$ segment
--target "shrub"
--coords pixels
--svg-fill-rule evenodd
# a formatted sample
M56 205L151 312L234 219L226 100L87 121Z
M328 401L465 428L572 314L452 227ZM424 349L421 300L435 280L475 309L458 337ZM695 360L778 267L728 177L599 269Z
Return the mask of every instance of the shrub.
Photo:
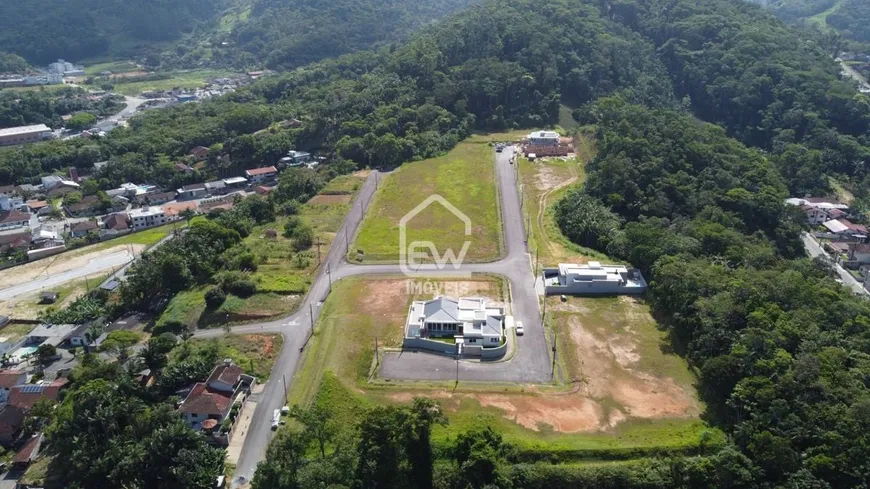
M284 230L284 236L288 238L292 238L295 231L298 227L303 225L302 221L297 217L293 216L285 223Z
M164 322L157 324L153 327L151 331L153 336L158 336L162 334L167 333L179 334L186 330L187 326L183 322L175 320L169 320Z
M205 300L206 304L209 309L215 309L221 306L226 298L226 293L220 287L214 287L206 292L205 296Z
M247 279L241 279L233 282L229 284L227 290L231 293L237 296L244 298L249 297L257 292L257 288L256 284L252 281Z
M282 205L281 209L284 215L289 216L293 216L299 214L300 209L301 205L298 201L294 200L289 200L291 201L286 202Z
M298 226L292 231L293 246L296 251L300 251L305 250L311 247L314 241L314 232L312 228L304 224L299 226Z

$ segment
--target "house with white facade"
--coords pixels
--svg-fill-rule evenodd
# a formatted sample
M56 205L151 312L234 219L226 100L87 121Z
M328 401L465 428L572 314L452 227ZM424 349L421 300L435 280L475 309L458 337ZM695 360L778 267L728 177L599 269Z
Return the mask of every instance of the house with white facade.
M246 170L245 175L248 180L253 183L260 183L273 180L277 177L278 172L275 166L268 166L270 167L259 168Z
M134 230L136 231L150 227L165 224L167 221L165 213L161 207L153 206L130 210L128 213L129 217L129 221L132 225Z
M641 294L647 290L647 284L639 270L628 268L622 265L604 265L599 262L593 261L586 264L559 264L558 268L545 268L542 274L546 294L551 295L559 294L574 295Z
M834 199L822 198L809 197L805 198L791 198L784 201L788 204L800 207L806 213L808 224L815 226L822 224L827 221L842 218L846 216L848 210L848 206Z
M414 339L427 338L451 338L458 344L487 348L501 346L504 338L506 318L504 307L493 304L486 298L476 297L455 299L442 296L426 301L415 301L410 305L406 326L406 340L413 340L405 343L407 347Z

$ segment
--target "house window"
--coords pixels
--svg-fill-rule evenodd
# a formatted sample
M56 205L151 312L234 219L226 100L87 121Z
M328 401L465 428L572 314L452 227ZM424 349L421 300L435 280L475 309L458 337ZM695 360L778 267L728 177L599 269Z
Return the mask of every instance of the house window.
M198 413L192 413L189 415L193 418L197 418L198 417Z
M490 342L493 343L497 343L499 342L499 338L498 338L492 337L494 338L490 338Z

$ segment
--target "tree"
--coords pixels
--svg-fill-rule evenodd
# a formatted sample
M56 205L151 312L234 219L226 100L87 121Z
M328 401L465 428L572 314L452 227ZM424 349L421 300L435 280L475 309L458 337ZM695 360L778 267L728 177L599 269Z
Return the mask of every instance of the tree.
M312 228L306 224L302 224L293 229L291 236L293 240L293 246L296 251L303 251L311 247L314 243L314 232Z
M179 212L179 217L183 218L185 221L189 223L192 218L196 216L196 211L192 209L188 208L186 208Z
M314 170L298 168L291 168L281 173L278 186L270 195L271 199L278 204L294 200L298 202L306 202L315 195L325 184L320 174Z
M265 460L259 463L252 482L253 489L304 489L299 483L299 472L306 462L307 441L303 435L285 430L279 433L268 447Z
M219 307L224 302L226 298L226 294L222 288L218 287L213 287L206 292L205 297L206 306L210 309L215 309Z
M129 354L129 349L140 341L140 335L134 331L124 330L116 330L109 333L100 346L100 351L112 353L122 360L127 358Z
M487 486L496 485L501 467L504 462L503 458L504 446L501 435L488 426L484 428L476 428L468 432L458 434L454 449L454 457L459 467L460 477L472 488L479 489Z
M37 348L36 353L36 357L38 361L39 365L44 366L50 363L53 359L57 357L57 351L56 347L50 344L42 344Z
M294 405L289 415L304 425L304 435L307 439L314 440L317 444L322 458L326 457L326 445L332 441L336 431L335 426L331 423L329 412L319 406L314 405L306 409Z
M97 121L97 116L91 113L85 112L80 112L80 113L73 115L65 124L68 129L75 131L81 131L92 127Z

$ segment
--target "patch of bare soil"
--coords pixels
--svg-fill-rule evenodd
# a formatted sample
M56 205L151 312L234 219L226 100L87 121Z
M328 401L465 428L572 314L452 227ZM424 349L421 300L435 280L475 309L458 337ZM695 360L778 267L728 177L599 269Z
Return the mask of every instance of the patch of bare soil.
M407 301L410 280L404 279L386 279L384 280L366 280L365 282L367 300L361 302L359 305L362 314L371 315L377 317L389 315L406 314L405 305Z
M309 200L308 204L315 205L345 204L350 202L352 198L352 195L346 194L342 194L338 195L318 195Z
M366 178L370 175L372 170L371 170L365 169L367 170L359 170L351 174L355 177L362 178Z
M563 397L512 395L499 395L472 395L483 407L494 407L504 411L504 417L528 429L539 431L545 426L549 426L554 431L565 433L588 432L601 430L603 419L601 406L592 400L577 396Z
M4 288L11 287L32 281L49 274L53 275L76 269L86 265L92 260L115 253L126 251L130 249L128 245L120 245L103 250L94 252L78 251L64 253L4 270L0 274L0 282ZM145 245L131 245L137 255L146 249Z
M561 175L560 175L554 170L552 168L542 164L538 168L536 176L535 186L539 190L545 191L554 189L559 187L567 180Z

